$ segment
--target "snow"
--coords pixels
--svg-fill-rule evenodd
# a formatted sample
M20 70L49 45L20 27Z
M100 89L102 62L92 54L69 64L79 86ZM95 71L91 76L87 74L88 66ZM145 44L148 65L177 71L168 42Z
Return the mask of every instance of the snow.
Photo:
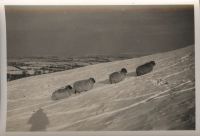
M92 65L65 71L29 77L8 82L8 106L7 131L30 131L31 126L28 122L29 118L40 108L42 108L47 116L49 121L46 131L98 131L104 130L121 131L144 130L169 130L194 129L194 112L192 112L195 108L194 52L194 46L189 46L184 48L168 52L150 55L142 57ZM96 82L94 89L80 94L75 94L68 98L62 100L56 101L51 100L51 94L56 90L69 84L72 85L75 81L89 78L91 77L95 78ZM124 67L128 70L128 77L123 81L116 84L109 84L108 79L109 74L113 72L118 71ZM156 62L154 69L151 73L138 77L136 77L135 72L136 67L152 60Z
M20 75L24 72L23 71L13 66L9 66L7 67L8 71L8 74L16 75Z

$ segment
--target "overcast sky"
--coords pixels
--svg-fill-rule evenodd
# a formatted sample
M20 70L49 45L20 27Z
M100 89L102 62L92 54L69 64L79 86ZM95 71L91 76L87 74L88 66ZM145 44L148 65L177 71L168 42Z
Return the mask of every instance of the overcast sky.
M179 48L194 44L194 21L193 6L93 6L95 7L87 6L50 6L6 6L7 35L8 53L8 57L23 56L62 56L67 57L76 56L93 55L97 54L106 55L115 55L127 53L137 54L149 54L176 49Z

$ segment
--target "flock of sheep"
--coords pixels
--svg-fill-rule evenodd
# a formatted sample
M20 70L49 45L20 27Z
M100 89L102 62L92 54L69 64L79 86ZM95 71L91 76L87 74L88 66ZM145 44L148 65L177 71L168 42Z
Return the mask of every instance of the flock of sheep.
M73 84L73 88L71 85L67 85L65 88L59 89L54 92L53 93L51 98L54 100L57 100L66 98L72 95L73 94L79 93L90 90L92 89L95 83L96 82L94 78L90 78L88 79L77 81ZM109 76L109 82L112 84L117 83L125 79L127 74L127 72L126 68L122 68L121 71L112 73ZM136 68L136 72L137 76L140 76L148 73L152 71L154 66L155 66L155 61L150 61Z

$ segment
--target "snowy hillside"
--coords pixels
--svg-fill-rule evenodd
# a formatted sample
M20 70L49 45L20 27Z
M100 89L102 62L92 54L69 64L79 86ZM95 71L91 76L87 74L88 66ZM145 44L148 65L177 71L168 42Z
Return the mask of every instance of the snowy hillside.
M45 131L64 131L68 130L83 131L97 130L98 131L105 130L121 131L144 130L154 130L195 129L195 99L194 54L194 46L188 46L188 47L169 52L136 58L87 66L80 68L59 72L20 79L14 81L8 82L8 108L7 131L30 131L31 126L28 122L29 118L40 108L42 108L48 117L49 123ZM83 93L74 95L68 98L62 100L54 101L50 98L53 91L68 84L73 84L75 81L88 78L90 77L94 77L96 81L94 89ZM123 67L127 68L128 72L128 77L123 81L117 84L109 84L107 79L109 74L115 71L119 71ZM136 67L151 60L156 62L153 72L143 76L136 77L135 72Z

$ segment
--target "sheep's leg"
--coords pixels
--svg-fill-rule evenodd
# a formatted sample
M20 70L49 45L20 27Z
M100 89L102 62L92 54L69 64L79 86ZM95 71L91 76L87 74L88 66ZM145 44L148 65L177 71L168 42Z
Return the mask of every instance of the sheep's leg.
M109 83L112 84L112 81L109 77Z
M75 94L78 94L76 93L80 94L80 91L75 90Z

